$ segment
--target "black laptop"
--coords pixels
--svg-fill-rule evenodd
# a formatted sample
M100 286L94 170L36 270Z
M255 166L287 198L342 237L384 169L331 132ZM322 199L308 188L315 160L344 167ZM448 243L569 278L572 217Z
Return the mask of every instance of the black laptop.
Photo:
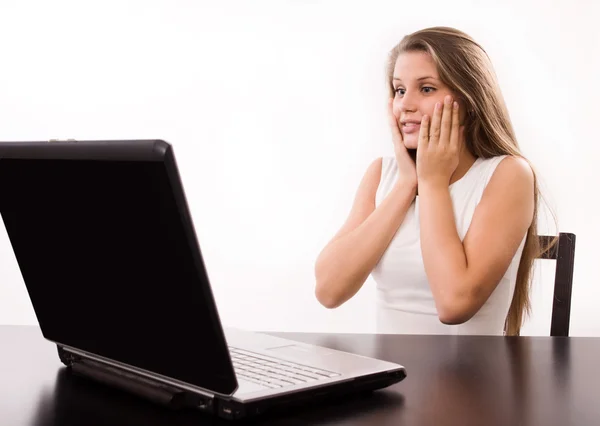
M0 211L43 336L57 346L59 358L72 372L131 392L172 407L190 407L230 419L250 416L314 399L379 389L401 381L406 375L405 367L393 363L244 330L222 327L178 172L172 145L160 140L119 141L0 142Z

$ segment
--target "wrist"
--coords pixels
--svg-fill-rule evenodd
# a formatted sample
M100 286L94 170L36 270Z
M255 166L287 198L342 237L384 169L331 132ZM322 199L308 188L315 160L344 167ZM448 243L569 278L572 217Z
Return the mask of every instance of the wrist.
M396 190L414 192L416 193L417 189L418 183L417 179L403 178L399 178L395 184L394 187Z
M448 191L449 187L449 183L444 181L443 179L428 179L424 180L422 179L418 181L418 186L419 194L421 195L429 193L436 193L442 191Z

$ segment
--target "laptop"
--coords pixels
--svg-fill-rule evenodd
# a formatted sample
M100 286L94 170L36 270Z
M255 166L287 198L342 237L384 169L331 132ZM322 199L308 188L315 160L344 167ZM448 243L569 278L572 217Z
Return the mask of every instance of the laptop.
M0 212L43 336L57 347L58 355L70 372L133 393L169 407L198 409L227 419L239 419L319 399L385 388L404 379L407 372L402 365L260 333L222 326L180 178L172 145L162 140L70 141L0 142ZM249 286L252 282L240 282L239 286Z

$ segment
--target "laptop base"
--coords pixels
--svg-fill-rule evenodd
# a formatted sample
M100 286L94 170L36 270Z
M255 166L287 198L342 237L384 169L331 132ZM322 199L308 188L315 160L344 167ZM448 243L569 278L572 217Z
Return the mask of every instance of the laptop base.
M64 350L61 346L57 345L58 352L61 362L66 365L72 374L115 388L122 390L170 409L190 409L202 411L225 419L234 420L267 414L276 414L283 410L300 406L307 406L326 401L330 401L347 396L357 397L384 388L401 381L406 377L405 371L399 371L378 373L347 382L343 382L300 392L296 392L266 399L243 403L234 399L224 399L217 397L212 398L185 390L95 361L81 357Z

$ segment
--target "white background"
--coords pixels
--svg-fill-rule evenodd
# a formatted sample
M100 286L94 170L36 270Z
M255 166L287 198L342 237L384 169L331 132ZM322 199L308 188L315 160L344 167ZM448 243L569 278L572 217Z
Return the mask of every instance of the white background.
M266 1L62 1L1 1L0 11L0 140L162 138L173 144L223 322L227 325L259 330L359 332L374 331L374 283L370 278L357 296L337 310L326 310L314 300L314 262L320 250L344 221L365 168L376 156L393 155L385 116L386 90L384 74L387 53L404 35L426 26L447 25L463 29L483 45L492 59L524 154L536 165L545 194L558 216L560 231L577 233L571 335L600 336L600 278L597 249L600 239L598 178L600 42L598 1L507 1L487 2L434 0L419 2ZM0 324L38 324L3 226L0 230ZM550 262L537 270L533 296L533 312L523 334L548 335L554 273ZM556 232L549 224L539 232Z

